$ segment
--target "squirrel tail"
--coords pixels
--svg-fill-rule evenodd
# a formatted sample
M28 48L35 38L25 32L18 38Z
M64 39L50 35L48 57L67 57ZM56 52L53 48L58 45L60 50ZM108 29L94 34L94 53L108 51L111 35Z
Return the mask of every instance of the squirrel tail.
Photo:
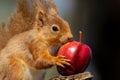
M32 26L34 19L31 15L30 9L31 5L30 7L30 2L27 0L17 0L17 7L14 13L11 15L7 24L3 22L3 23L0 24L0 50L5 47L5 46L10 38L16 34L18 34L25 31L29 30L33 27Z
M4 22L0 24L0 50L4 47L8 38L8 34L5 23Z

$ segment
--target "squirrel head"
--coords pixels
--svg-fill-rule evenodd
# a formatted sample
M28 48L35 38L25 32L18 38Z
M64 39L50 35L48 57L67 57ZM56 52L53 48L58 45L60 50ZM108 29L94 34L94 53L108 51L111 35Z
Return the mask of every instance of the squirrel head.
M56 6L52 0L36 0L35 7L36 15L35 19L36 17L34 29L36 29L38 32L38 38L41 40L43 40L47 42L49 46L50 45L56 45L68 42L73 36L70 29L69 24L64 19L59 16L58 11L56 7ZM36 6L37 4L37 8Z

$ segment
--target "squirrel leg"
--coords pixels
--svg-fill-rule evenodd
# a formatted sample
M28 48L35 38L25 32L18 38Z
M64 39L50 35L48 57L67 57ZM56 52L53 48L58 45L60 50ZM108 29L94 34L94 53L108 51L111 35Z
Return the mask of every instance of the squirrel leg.
M47 47L46 46L46 45L41 42L37 41L39 42L34 42L30 43L29 48L33 56L34 62L34 66L39 69L43 69L51 67L55 65L57 65L63 67L65 66L63 65L70 65L69 60L68 59L64 59L66 58L62 56L58 56L54 57L56 56L51 56L49 52Z
M9 57L8 67L7 70L7 74L5 74L4 80L24 80L24 77L26 76L23 76L25 71L25 69L23 65L20 61L21 60L17 60L19 59L13 57Z

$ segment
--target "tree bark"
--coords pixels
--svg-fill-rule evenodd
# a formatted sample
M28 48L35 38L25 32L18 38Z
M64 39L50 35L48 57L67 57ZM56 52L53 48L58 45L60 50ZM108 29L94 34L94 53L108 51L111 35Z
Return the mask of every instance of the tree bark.
M92 80L93 76L90 72L83 72L85 73L74 74L76 75L65 76L59 75L52 78L49 80Z

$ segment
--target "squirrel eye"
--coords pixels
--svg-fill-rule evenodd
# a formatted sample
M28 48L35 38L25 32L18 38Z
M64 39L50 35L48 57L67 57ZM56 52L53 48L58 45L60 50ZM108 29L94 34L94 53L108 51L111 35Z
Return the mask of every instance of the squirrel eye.
M52 27L52 31L56 32L60 30L59 29L58 26L54 25Z

